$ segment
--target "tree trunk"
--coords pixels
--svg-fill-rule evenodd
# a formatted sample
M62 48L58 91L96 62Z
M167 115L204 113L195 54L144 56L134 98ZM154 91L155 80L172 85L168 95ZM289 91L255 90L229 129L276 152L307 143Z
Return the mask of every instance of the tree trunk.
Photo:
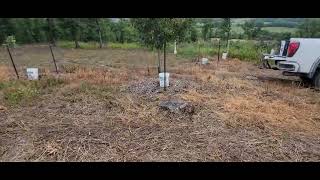
M226 46L228 47L228 43L230 34L230 30L227 35L227 42Z
M161 64L160 53L160 49L156 50L158 51L158 73L161 73Z
M80 18L76 18L73 23L74 23L73 29L74 35L73 33L74 37L74 42L76 50L78 48L80 48L79 39L80 41Z
M75 32L75 48L80 48L79 40L80 38L80 28L79 30L80 23L80 19L77 19L76 21L76 25L75 29L76 27Z
M96 23L98 28L99 36L100 44L100 48L104 47L103 46L102 38L101 29L100 25L98 21L98 18L96 18Z
M47 18L48 27L48 31L50 42L52 45L53 46L55 47L56 46L56 42L53 31L53 19L51 18Z
M80 48L79 42L78 39L75 39L75 46L76 50L78 48Z
M166 41L164 41L164 91L166 91Z

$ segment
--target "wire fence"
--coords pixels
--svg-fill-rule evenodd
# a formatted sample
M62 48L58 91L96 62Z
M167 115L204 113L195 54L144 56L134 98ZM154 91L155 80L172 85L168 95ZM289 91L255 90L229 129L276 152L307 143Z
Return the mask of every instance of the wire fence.
M156 52L151 51L144 49L127 50L123 49L101 48L103 49L72 49L68 48L52 47L52 54L51 52L49 44L36 44L32 45L28 45L18 46L10 49L12 56L12 58L17 68L18 73L23 77L26 77L26 68L33 68L46 69L52 73L56 73L56 68L54 62L55 59L59 72L64 72L66 67L71 66L100 67L99 68L129 68L139 69L143 68L147 70L152 69L158 69L158 57ZM6 47L0 47L0 65L5 66L12 67L12 65L9 54ZM169 59L177 58L173 55L169 55ZM16 74L13 70L10 74Z
M56 72L56 68L53 60L55 59L58 71L63 71L66 66L80 66L105 68L112 67L119 68L123 67L128 68L135 68L158 69L158 56L156 51L152 51L145 49L114 49L110 48L82 49L77 49L56 47L52 47L52 53L49 44L34 44L32 45L24 45L10 48L12 58L17 68L18 74L26 75L26 68L44 68L55 74ZM198 44L178 44L178 56L174 55L173 52L174 48L171 43L168 47L168 67L175 65L184 61L190 61L201 54L201 56L209 55L214 57L218 55L219 40L212 40L209 42L201 42ZM269 51L273 47L277 47L277 42L272 41L264 42L254 42L249 45L248 43L237 40L231 40L229 43L230 57L257 58L260 53ZM7 51L6 47L0 47L0 65L12 66L9 54ZM220 42L221 50L220 55L227 50L227 44L222 41ZM161 54L161 59L163 59L163 54ZM15 75L15 71L11 72ZM182 54L186 57L181 57ZM252 51L253 48L256 51Z

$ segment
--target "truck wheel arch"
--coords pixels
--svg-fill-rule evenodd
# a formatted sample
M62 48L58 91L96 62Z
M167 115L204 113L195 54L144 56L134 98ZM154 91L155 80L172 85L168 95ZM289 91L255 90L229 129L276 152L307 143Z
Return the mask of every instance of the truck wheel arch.
M320 57L318 57L316 61L312 64L310 71L308 74L309 79L310 78L313 78L318 68L320 68Z

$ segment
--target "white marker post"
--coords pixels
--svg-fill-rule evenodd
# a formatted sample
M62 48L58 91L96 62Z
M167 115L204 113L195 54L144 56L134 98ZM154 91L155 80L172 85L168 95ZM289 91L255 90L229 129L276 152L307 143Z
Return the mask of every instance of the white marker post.
M174 53L176 56L177 52L177 44L175 40L174 45Z
M227 44L227 55L229 51L229 49L230 39L229 41L228 39Z

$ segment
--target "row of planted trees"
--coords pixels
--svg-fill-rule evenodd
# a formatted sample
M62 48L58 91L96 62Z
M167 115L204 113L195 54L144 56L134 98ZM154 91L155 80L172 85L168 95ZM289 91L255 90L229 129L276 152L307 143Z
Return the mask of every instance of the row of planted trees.
M110 18L0 18L0 43L4 43L8 36L14 36L18 44L33 43L50 42L55 45L58 40L74 41L76 49L80 46L79 41L89 42L90 41L95 41L100 43L100 47L109 42L117 42L121 43L128 42L137 42L141 41L137 28L133 24L136 18L120 18L116 21L114 21ZM197 19L193 19L192 23L187 27L185 35L181 41L190 42L196 42L201 36L201 31ZM222 32L225 38L225 27L223 23L221 27L219 24L219 32ZM204 26L207 31L210 31L211 26L205 24ZM221 33L215 34L220 37ZM224 18L229 20L230 25L230 18ZM166 18L157 18L161 20ZM147 19L145 18L137 18L140 19ZM224 22L229 22L226 19Z
M100 42L101 47L108 42L117 42L121 43L128 42L134 42L138 41L138 37L136 29L133 27L128 19L119 19L117 23L108 18L0 18L0 43L4 43L8 36L14 36L18 44L50 42L55 45L58 40L74 41L77 48L80 46L78 41L85 41L83 42L94 41Z

